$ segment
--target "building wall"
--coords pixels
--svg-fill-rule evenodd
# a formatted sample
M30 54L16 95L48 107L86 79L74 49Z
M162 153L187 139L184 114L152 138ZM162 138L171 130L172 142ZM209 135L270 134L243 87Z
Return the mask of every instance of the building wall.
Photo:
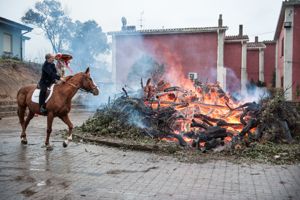
M278 70L278 75L277 75L280 81L280 85L278 86L283 87L283 70L284 60L284 56L283 52L284 52L283 48L284 44L284 30L283 25L282 25L280 34L277 42L278 42L277 50L277 54Z
M241 89L241 73L242 53L242 46L241 42L227 42L225 43L224 52L224 65L227 69L226 80L227 91L232 92L237 91Z
M132 65L140 58L144 55L150 55L161 64L165 64L166 68L172 68L179 72L181 71L186 78L189 72L197 72L199 80L216 82L217 51L217 32L212 32L210 33L179 34L135 36L123 35L116 36L116 80L120 83L125 83L129 71Z
M293 53L292 57L293 63L293 79L293 100L300 100L300 77L299 79L300 75L300 7L299 5L294 7L294 15L293 34Z
M275 76L274 78L275 72L275 57L276 43L265 43L266 47L264 50L264 82L265 82L267 86L271 87L272 86L272 82L273 80L275 84Z
M247 69L248 79L249 81L254 80L252 81L257 82L259 79L259 51L258 49L252 50L247 49Z
M10 34L12 37L12 56L15 56L20 58L21 54L21 30L8 26L4 24L0 24L0 54L3 55L3 41L4 33Z

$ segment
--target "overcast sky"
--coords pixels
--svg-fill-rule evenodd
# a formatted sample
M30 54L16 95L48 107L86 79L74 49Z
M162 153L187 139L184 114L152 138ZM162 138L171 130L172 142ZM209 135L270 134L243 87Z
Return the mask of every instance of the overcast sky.
M96 21L102 28L104 32L121 30L121 17L126 16L128 25L135 25L140 28L142 18L143 29L162 28L202 27L207 26L217 26L218 18L219 14L223 14L223 25L230 27L225 35L237 35L239 23L244 25L244 33L250 37L250 41L254 41L254 36L258 35L260 40L272 40L273 38L278 19L282 1L278 0L188 0L109 0L105 1L99 0L59 0L69 15L74 20L84 21L92 19ZM29 8L32 8L37 0L0 0L0 16L14 21L21 22L21 18ZM26 58L32 60L37 61L44 57L45 53L51 51L49 42L43 38L43 34L39 29L35 29L32 33L26 34L32 39L26 42Z

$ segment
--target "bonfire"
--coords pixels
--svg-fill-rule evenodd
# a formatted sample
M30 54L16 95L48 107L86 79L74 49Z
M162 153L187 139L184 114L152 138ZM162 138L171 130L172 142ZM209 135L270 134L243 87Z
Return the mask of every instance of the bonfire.
M112 112L120 124L118 127L125 129L123 133L127 130L134 125L139 129L138 133L144 135L161 140L174 141L183 146L193 147L205 151L220 146L224 146L235 149L245 145L249 145L255 141L263 142L270 141L292 143L297 121L299 119L299 115L295 109L285 101L283 92L276 93L276 95L263 99L258 102L246 102L238 101L222 90L218 83L204 83L186 79L182 87L174 86L163 80L153 82L149 78L145 85L141 82L142 95L135 97L129 95L125 88L122 88L125 94L111 103L103 110L98 110L94 117ZM95 131L87 123L83 125L82 129L86 131ZM110 132L116 132L119 130L113 130Z

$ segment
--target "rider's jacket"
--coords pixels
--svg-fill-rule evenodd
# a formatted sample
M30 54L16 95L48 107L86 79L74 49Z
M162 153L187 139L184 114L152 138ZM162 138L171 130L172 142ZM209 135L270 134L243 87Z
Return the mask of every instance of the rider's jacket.
M40 80L39 83L41 85L49 87L51 84L55 82L55 80L59 80L60 78L61 77L57 75L57 71L54 63L50 63L46 61L45 61L42 67L42 75Z

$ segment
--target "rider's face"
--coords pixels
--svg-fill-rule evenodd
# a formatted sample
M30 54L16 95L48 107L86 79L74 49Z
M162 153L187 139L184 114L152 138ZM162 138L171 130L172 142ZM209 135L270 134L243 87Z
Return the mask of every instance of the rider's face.
M55 58L55 56L53 55L47 60L49 63L53 63Z

